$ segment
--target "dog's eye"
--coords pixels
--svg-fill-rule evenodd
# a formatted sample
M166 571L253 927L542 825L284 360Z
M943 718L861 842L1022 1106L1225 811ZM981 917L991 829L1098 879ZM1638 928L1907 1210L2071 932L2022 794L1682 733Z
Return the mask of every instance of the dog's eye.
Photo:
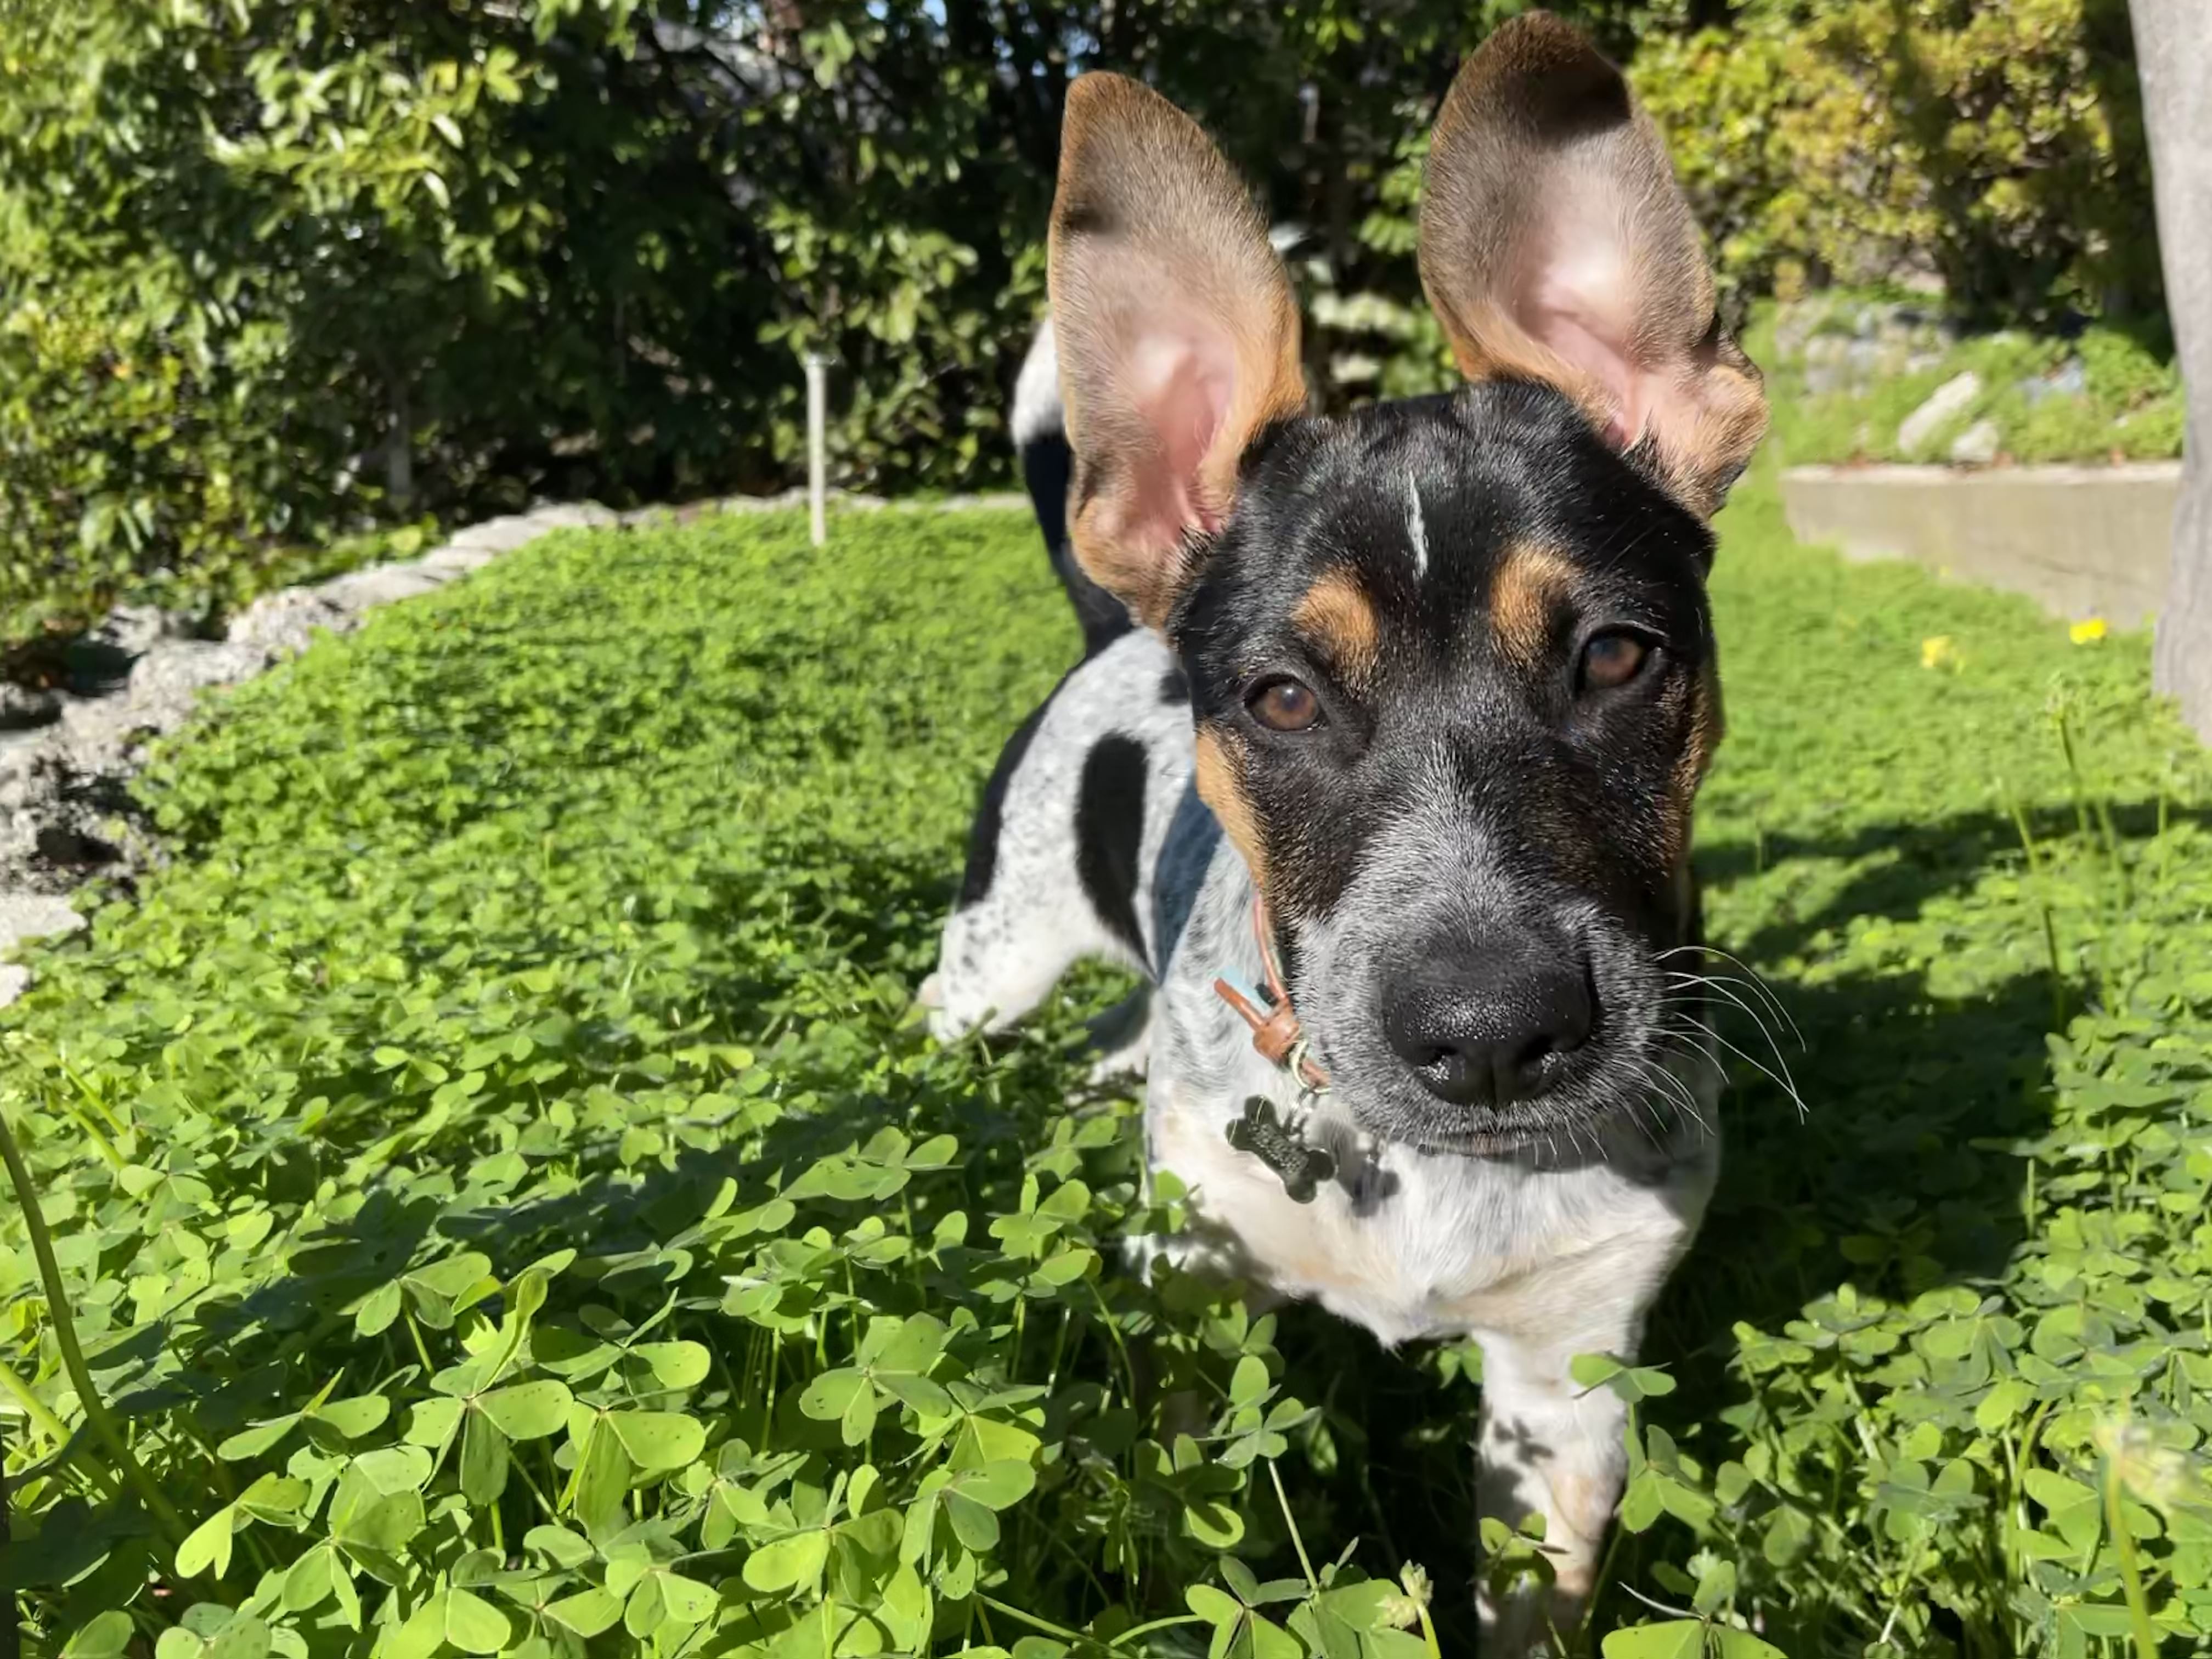
M1247 698L1247 706L1256 720L1273 730L1285 732L1301 732L1311 728L1320 720L1320 702L1312 690L1296 679L1279 678L1262 683Z
M1628 684L1642 671L1650 656L1649 646L1641 639L1626 632L1611 632L1597 635L1584 646L1581 665L1581 681L1585 689L1613 690Z

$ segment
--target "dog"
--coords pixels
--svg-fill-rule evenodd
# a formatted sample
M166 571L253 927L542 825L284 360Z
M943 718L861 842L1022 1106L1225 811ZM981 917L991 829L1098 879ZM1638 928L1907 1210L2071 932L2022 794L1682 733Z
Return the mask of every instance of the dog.
M975 823L964 878L922 999L940 1040L1018 1022L1080 956L1125 963L1143 979L1101 1062L1145 1073L1146 1163L1185 1184L1193 1228L1160 1247L1179 1263L1328 1307L1386 1343L1473 1336L1484 1354L1477 1492L1486 1517L1542 1516L1552 1586L1477 1599L1487 1647L1520 1652L1583 1617L1626 1472L1625 1405L1571 1376L1577 1355L1634 1355L1648 1308L1692 1237L1717 1176L1718 1066L1693 1012L1699 915L1690 855L1693 800L1723 727L1706 580L1716 513L1765 428L1761 377L1723 326L1697 231L1656 129L1618 71L1565 22L1529 12L1499 28L1462 67L1439 109L1426 161L1419 272L1466 381L1455 391L1327 417L1309 414L1292 289L1243 184L1194 121L1135 82L1094 72L1072 83L1049 238L1054 374L1028 384L1024 431L1064 430L1068 466L1039 517L1119 612L1001 754Z

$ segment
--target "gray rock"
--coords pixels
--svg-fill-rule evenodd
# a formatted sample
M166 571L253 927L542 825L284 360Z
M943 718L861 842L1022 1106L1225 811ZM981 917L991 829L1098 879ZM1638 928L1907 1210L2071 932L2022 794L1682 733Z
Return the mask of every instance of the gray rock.
M368 568L345 574L324 584L319 591L327 600L344 609L359 611L432 592L448 579L449 573L428 569L413 562Z
M808 493L803 487L794 487L776 495L762 496L736 495L722 498L719 503L719 510L725 513L781 510L807 505Z
M0 739L0 814L12 813L27 805L36 793L36 775L39 760L46 747L38 738L10 733L6 739Z
M194 696L204 688L234 684L252 676L267 665L267 653L246 643L233 641L175 641L161 643L140 659L131 672L126 694L129 698L149 704L180 703L179 721Z
M449 576L467 574L490 562L499 556L494 550L483 548L465 547L450 544L432 550L419 562L425 572L433 571Z
M2053 374L2047 376L2031 376L2016 382L2016 388L2032 406L2055 397L2082 397L2087 392L2086 366L2080 357L2070 357Z
M609 527L619 523L621 516L598 503L586 501L575 503L550 503L533 507L526 518L542 532L564 528L596 528Z
M183 613L166 612L152 605L117 605L88 635L88 640L134 657L142 655L161 639L187 636L192 630L192 620Z
M1970 426L1949 447L1948 458L1953 464L1985 467L1996 460L2002 436L1995 421L1984 418Z
M23 940L70 933L86 927L86 920L65 897L34 892L10 890L0 892L0 952L10 950Z
M119 607L67 648L64 691L46 694L0 685L0 951L16 939L83 925L63 896L94 875L129 875L164 863L164 852L137 820L119 785L141 763L146 737L175 730L191 719L204 690L249 678L278 659L306 649L317 631L349 632L376 606L426 592L555 529L611 526L617 516L597 504L548 505L466 529L421 560L353 572L325 583L267 594L233 618L222 641L195 638L191 617L144 606ZM0 963L0 1006L22 994L30 975L18 965Z
M988 491L978 493L948 496L937 504L937 510L946 512L976 510L1002 511L1026 508L1030 505L1029 497L1016 491Z
M62 678L68 691L78 696L103 696L113 693L126 679L134 662L162 641L189 636L193 630L191 617L148 605L118 605L89 630L67 642L61 650Z
M1918 453L1932 440L1940 428L1963 412L1981 392L1981 383L1976 373L1966 371L1940 386L1923 404L1901 422L1897 436L1899 449L1908 457Z
M306 649L318 629L343 633L357 625L357 615L335 604L316 589L296 587L262 596L232 620L226 635L228 641L257 648L271 657L295 655Z
M544 532L544 528L533 521L529 515L513 515L490 520L464 529L452 538L451 546L485 550L501 554L520 548Z
M67 776L120 776L135 767L137 750L146 737L176 731L190 718L203 690L248 678L267 665L266 653L233 642L167 640L158 642L136 662L122 688L108 695L69 700L48 755Z
M28 969L18 964L0 964L0 1007L5 1007L18 1000L29 987L31 976Z

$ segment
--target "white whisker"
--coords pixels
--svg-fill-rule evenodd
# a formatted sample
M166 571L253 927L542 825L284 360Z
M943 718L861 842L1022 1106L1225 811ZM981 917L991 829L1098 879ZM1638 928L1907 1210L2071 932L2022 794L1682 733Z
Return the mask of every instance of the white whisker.
M1692 1019L1691 1023L1710 1041L1721 1046L1749 1065L1785 1091L1802 1117L1808 1115L1808 1109L1793 1079L1789 1077L1786 1064L1779 1074L1702 1022Z
M1794 1034L1796 1027L1779 996L1760 974L1740 957L1721 948L1709 945L1677 946L1657 954L1657 960L1663 962L1674 956L1692 952L1711 957L1736 969L1763 998L1773 1012L1791 1025ZM1799 1040L1802 1047L1803 1040L1800 1034Z
M1793 1018L1771 991L1753 980L1737 975L1711 975L1685 973L1670 969L1667 976L1676 982L1706 985L1717 990L1725 986L1741 986L1760 996L1759 1008L1773 1014L1783 1022L1802 1050L1808 1047ZM1765 1015L1731 996L1744 1011L1764 1026Z
M1674 976L1679 981L1717 994L1745 1013L1779 1056L1779 1043L1761 1012L1728 988L1719 979L1705 976L1677 975Z

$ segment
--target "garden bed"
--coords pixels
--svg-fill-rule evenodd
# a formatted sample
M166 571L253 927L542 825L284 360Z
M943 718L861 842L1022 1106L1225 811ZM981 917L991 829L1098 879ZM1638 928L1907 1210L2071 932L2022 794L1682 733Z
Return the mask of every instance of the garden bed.
M161 1659L386 1651L805 1654L982 1651L1431 1652L1405 1568L1426 1567L1442 1650L1467 1652L1476 1354L1457 1348L1390 1354L1310 1310L1253 1323L1209 1288L1123 1272L1121 1237L1169 1220L1138 1202L1133 1103L1084 1088L1079 1019L1115 989L1094 973L1020 1037L936 1050L910 1018L977 788L1003 737L1073 657L1076 635L1023 516L842 515L822 554L793 514L555 536L238 690L137 786L173 862L36 959L37 985L0 1019L0 1106L25 1148L54 1254L44 1275L19 1215L5 1224L13 1582L34 1639L94 1659L161 1644ZM2203 756L2148 697L2142 639L2075 643L2023 602L1796 548L1765 476L1727 514L1715 582L1731 725L1700 822L1713 933L1772 983L1805 1038L1788 1056L1808 1110L1747 1064L1729 1097L1723 1190L1647 1340L1633 1480L1597 1617L1610 1656L1680 1653L1701 1616L1726 1654L1914 1654L2087 1653L2149 1624L2200 1642L2212 1627L2212 1532L2191 1449L2212 1424L2203 1136L2212 1109L2212 784ZM144 1484L119 1477L54 1340L51 1276ZM1199 1389L1207 1433L1160 1445L1159 1382Z
M1752 348L1767 375L1775 412L1774 445L1789 465L1948 462L1965 466L2144 462L2179 459L2186 405L2170 343L2148 325L2137 331L2093 323L2066 335L2016 330L1966 333L1942 313L1941 296L1895 297L1839 289L1764 310L1753 332Z

